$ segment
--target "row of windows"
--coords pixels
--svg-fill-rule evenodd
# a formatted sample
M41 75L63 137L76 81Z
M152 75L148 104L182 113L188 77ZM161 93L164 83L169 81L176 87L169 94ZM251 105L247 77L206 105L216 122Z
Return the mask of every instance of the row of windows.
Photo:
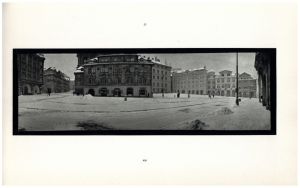
M160 83L154 83L153 81L153 87L158 86L156 87L161 87L159 86L164 87L164 86L167 87L168 86L167 83L163 84L164 83L158 84Z
M231 73L226 73L228 74L222 74L220 75L224 77L225 75L230 76L231 76Z
M167 71L165 71L161 70L161 71L157 69L154 69L153 67L153 73L155 73L159 74L159 73L167 75Z
M222 83L224 83L225 79L223 78L218 78L217 81L219 84L221 80ZM227 82L231 82L229 81L235 82L235 78L227 78Z
M153 79L156 79L156 77L159 81L160 77L159 76L155 76L157 77L153 76ZM167 77L162 76L161 79L161 80L165 80L163 79L167 80Z
M204 93L204 91L202 90L181 90L181 93L187 93L194 94L198 94L203 95Z

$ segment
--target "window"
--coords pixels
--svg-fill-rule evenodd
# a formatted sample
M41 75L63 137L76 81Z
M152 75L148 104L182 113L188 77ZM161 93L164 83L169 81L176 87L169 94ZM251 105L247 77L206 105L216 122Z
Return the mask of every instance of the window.
M230 82L230 78L227 78L227 82Z
M230 73L228 73L227 76L230 76Z

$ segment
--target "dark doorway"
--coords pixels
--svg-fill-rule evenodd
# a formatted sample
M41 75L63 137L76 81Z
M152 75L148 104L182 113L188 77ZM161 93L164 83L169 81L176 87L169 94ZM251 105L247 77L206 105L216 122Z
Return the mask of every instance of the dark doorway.
M93 96L95 95L95 93L94 89L89 89L88 94L89 94Z
M106 88L101 88L99 92L100 94L100 96L107 96L108 94L108 89Z
M139 93L140 96L146 96L146 89L144 88L140 88Z
M115 88L113 91L113 96L119 96L120 97L121 96L121 92L120 88Z
M29 94L28 91L28 87L26 85L24 88L24 92L23 93L24 95L28 95Z
M133 88L127 88L127 96L133 96Z

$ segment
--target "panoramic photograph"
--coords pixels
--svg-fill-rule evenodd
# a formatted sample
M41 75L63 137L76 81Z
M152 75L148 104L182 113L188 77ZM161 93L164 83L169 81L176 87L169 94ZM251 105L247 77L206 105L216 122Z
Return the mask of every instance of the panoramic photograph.
M23 133L37 131L55 132L60 131L79 131L83 134L87 131L95 131L100 134L109 131L155 130L159 131L186 130L199 132L208 130L223 131L244 131L271 130L271 112L275 105L272 101L270 86L277 79L271 78L272 67L276 65L274 54L256 51L250 52L176 53L97 53L93 51L89 53L26 53L14 52L14 64L17 68L14 74L17 79L17 110L17 133Z

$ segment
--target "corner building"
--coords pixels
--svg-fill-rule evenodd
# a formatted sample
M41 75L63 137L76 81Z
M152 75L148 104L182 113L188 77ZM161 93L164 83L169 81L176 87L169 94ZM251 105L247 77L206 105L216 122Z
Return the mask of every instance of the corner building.
M40 94L41 92L42 87L43 83L43 77L44 63L45 59L43 55L41 54L17 54L17 58L18 78L18 93L19 95L23 95Z
M70 79L67 75L60 71L59 71L52 67L47 68L49 69L44 70L44 84L42 88L43 92L46 93L48 92L48 88L51 92L58 93L70 91Z

